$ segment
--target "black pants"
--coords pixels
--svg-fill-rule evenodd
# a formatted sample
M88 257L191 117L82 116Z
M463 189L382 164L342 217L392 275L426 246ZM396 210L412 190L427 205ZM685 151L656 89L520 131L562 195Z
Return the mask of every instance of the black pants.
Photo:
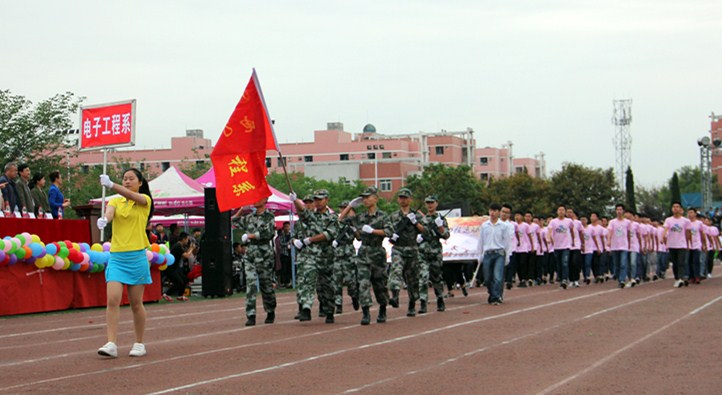
M529 279L529 269L528 265L529 261L529 253L520 252L512 254L512 258L516 257L514 264L516 268L518 276L520 283L525 281Z
M591 266L592 276L596 278L599 277L603 276L604 274L601 269L600 260L601 262L601 256L600 252L596 251L592 253L592 261Z
M669 248L669 261L673 263L673 273L676 280L688 280L687 265L687 261L688 249L677 249Z
M715 251L713 250L708 251L708 252L706 264L707 268L707 274L711 274L713 270L714 260Z
M289 255L280 254L281 269L278 274L279 278L278 277L279 283L283 285L290 284L292 279L292 274L291 269L292 263L291 256Z
M448 262L443 264L443 277L447 285L449 291L454 289L455 284L460 284L465 287L465 282L463 270L464 265L460 262Z
M166 273L166 278L172 283L171 287L167 290L166 294L170 296L183 296L184 294L187 282L187 277L184 276L181 270L176 269L171 271L170 273ZM165 271L168 272L168 270Z
M580 277L580 274L582 266L582 256L580 250L570 250L569 263L569 280L573 282L579 281Z

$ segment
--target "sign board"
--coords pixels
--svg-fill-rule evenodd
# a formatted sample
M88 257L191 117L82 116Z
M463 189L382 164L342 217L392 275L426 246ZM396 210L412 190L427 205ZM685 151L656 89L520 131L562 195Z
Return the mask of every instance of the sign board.
M135 100L110 103L81 107L79 150L92 150L131 146L135 145Z

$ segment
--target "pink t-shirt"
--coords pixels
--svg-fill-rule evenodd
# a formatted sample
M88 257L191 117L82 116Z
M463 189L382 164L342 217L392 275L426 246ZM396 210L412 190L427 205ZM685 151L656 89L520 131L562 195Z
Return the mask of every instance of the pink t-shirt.
M687 249L686 232L690 227L690 220L684 217L677 218L673 217L669 217L665 220L664 227L667 231L667 247L671 249Z
M583 229L584 243L584 249L583 254L590 254L597 250L593 238L597 237L596 236L596 231L594 227L589 225Z
M541 255L541 247L539 241L539 235L540 229L539 225L535 223L531 223L530 225L529 223L529 231L530 235L533 240L533 250L536 254L537 255Z
M573 234L574 238L572 246L571 245L570 250L580 250L581 248L580 232L583 230L583 227L580 220L572 220L573 226Z
M529 225L524 222L520 223L515 223L515 229L520 245L516 248L516 252L520 252L525 253L530 251L529 232Z
M611 235L610 251L629 251L630 249L628 236L631 230L632 226L630 221L624 218L621 220L615 219L609 221L608 228Z
M608 228L601 225L599 225L601 229L601 233L600 236L601 242L600 247L604 246L603 247L605 251L609 251L610 247L608 242L608 238L609 232Z
M657 251L660 252L667 252L667 245L663 242L664 228L663 226L658 226L660 227L655 228L657 240Z
M690 227L689 227L691 234L691 250L702 250L702 245L701 236L704 232L704 225L701 221L697 220L693 221L690 220Z
M629 231L630 233L630 251L638 253L640 252L640 238L637 236L640 232L640 227L638 223L633 221L629 221L631 222Z
M549 228L551 232L552 243L555 250L570 249L571 245L571 233L573 229L573 223L571 219L567 218L560 219L555 217L549 224Z
M714 250L716 247L714 240L719 238L719 229L715 226L709 226L708 228L707 226L708 236L712 239L711 242L708 238L708 250Z

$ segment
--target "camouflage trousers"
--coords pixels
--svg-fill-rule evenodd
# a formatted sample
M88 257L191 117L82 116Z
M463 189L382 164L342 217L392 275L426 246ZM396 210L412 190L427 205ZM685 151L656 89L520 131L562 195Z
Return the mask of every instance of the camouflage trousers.
M333 274L333 250L330 248L323 249L303 251L309 257L304 263L304 279L299 288L298 293L302 307L311 309L316 293L318 293L319 304L322 311L327 312L335 312L334 299L335 288Z
M387 283L388 279L386 257L386 250L382 247L365 247L362 245L358 252L357 259L359 290L359 297L360 305L364 307L370 307L372 304L371 291L372 287L376 300L379 305L388 305L388 294Z
M335 251L334 269L335 283L335 305L343 305L343 287L346 286L348 295L353 298L358 298L358 286L357 267L355 249L352 243L347 245L339 246Z
M244 259L244 263L246 279L246 317L256 316L256 294L258 291L257 282L259 283L263 301L264 310L268 313L275 312L276 304L276 299L272 281L275 263L273 253L270 247L265 246L261 247L250 245Z
M443 259L443 255L442 251L434 251L430 252L424 251L419 251L419 292L420 300L428 301L428 284L430 281L437 298L443 296L443 275L442 271Z
M296 288L297 292L296 294L297 304L301 305L302 303L300 290L305 282L306 274L307 263L310 259L309 251L302 251L304 252L296 251Z
M419 299L419 269L418 264L419 256L418 247L400 247L394 246L392 249L392 260L388 283L388 288L393 291L402 289L402 280L406 282L409 299L414 302Z

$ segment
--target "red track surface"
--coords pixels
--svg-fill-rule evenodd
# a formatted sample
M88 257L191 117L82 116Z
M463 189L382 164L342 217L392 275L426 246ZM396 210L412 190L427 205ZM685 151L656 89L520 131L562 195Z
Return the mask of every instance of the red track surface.
M494 394L579 393L719 393L722 386L718 357L722 352L722 278L713 278L695 286L673 290L671 279L620 290L610 283L563 291L550 285L507 291L503 306L487 306L485 289L473 289L468 297L447 298L447 311L439 314L432 303L428 314L407 319L404 308L389 310L389 323L375 324L364 326L359 325L360 315L347 304L332 326L315 317L309 323L294 322L295 294L279 294L276 324L244 328L243 299L210 299L192 303L149 305L146 336L147 356L138 359L126 356L133 341L130 309L122 309L119 359L103 359L95 350L105 343L104 310L92 310L0 320L0 393L226 393L335 394L351 392L372 393Z

